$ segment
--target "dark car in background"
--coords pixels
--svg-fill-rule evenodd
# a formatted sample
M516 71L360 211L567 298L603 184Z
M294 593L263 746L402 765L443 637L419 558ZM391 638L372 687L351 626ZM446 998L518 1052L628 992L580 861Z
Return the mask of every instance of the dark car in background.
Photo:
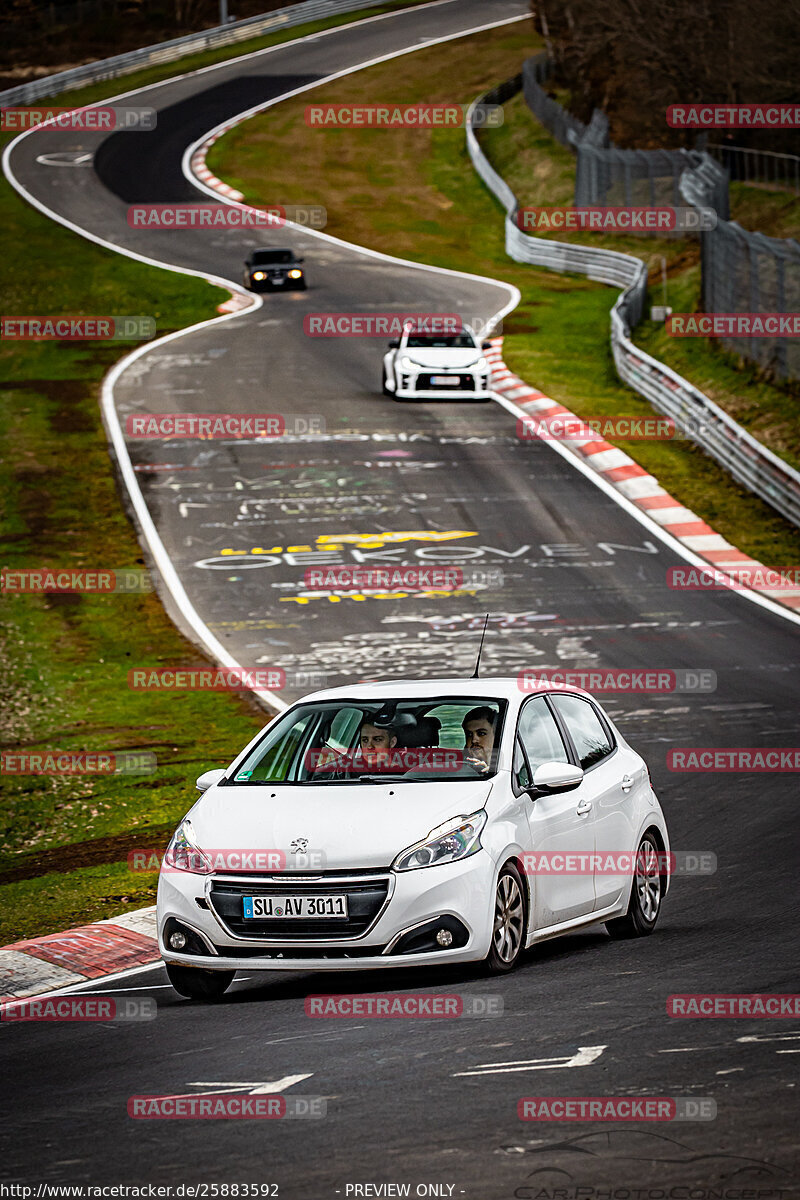
M244 272L244 284L246 288L259 292L277 289L288 290L305 290L306 284L305 273L301 265L305 259L297 257L292 249L258 249L253 251L245 261Z

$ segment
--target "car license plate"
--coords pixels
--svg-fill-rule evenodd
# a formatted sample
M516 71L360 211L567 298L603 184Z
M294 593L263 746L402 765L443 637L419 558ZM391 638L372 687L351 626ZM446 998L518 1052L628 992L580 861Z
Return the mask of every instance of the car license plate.
M243 914L245 919L322 919L339 918L346 919L348 915L347 895L301 896L269 895L243 896Z
M435 386L440 385L447 385L451 383L457 383L460 378L459 376L437 375L433 375L431 378L431 384Z

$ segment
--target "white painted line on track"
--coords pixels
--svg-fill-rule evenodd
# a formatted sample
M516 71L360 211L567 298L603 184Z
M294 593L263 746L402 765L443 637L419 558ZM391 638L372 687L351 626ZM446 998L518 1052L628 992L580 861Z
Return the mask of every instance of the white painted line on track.
M481 1064L473 1070L453 1073L453 1077L478 1076L536 1070L564 1069L587 1066L596 1061L607 1047L605 1044L599 1046L581 1047L571 1056L561 1056L550 1058L511 1061L506 1063L497 1063Z

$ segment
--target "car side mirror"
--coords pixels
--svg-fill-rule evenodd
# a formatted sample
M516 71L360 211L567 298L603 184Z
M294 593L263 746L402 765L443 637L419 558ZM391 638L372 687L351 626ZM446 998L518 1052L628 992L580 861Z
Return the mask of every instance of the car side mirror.
M217 768L206 771L197 778L196 785L198 791L203 792L212 786L219 783L225 777L226 771L224 768Z
M485 350L493 348L492 342L488 341L482 341L482 349Z
M399 348L400 343L399 339L391 339L388 344L389 348Z
M533 782L533 788L536 792L544 794L556 794L573 790L579 786L584 777L584 769L569 763L552 761L541 764L534 773Z

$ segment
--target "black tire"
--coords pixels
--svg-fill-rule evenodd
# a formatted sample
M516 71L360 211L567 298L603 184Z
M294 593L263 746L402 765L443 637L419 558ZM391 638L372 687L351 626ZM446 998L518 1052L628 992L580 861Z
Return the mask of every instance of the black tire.
M623 916L606 922L606 928L613 939L626 939L651 935L655 929L663 902L665 877L660 869L661 850L653 834L648 833L643 836L638 849L636 870L632 882L630 899L627 913Z
M174 989L181 995L191 999L215 1000L221 998L233 980L235 971L211 971L198 968L193 968L172 964L165 964L168 977Z
M490 974L501 974L509 972L516 966L524 949L527 926L527 916L524 885L516 866L510 862L505 864L499 875L495 895L492 940L490 950L484 961L485 970Z

